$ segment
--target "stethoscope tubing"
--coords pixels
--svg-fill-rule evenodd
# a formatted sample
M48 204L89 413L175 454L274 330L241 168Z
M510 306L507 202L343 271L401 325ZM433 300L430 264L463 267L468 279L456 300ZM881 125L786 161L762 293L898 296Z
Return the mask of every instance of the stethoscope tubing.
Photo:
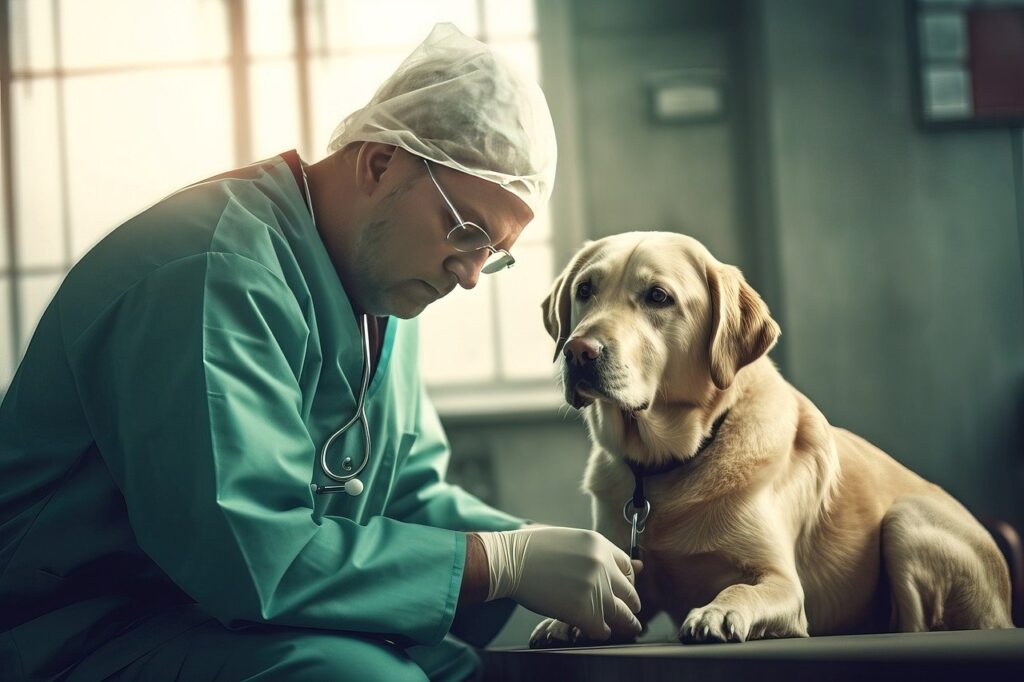
M325 475L337 482L342 483L354 478L364 470L368 463L370 456L370 435L365 410L365 399L368 388L370 371L370 359L368 321L367 315L363 314L360 321L360 329L362 346L363 364L360 389L355 413L351 419L336 431L323 445L320 452L320 465ZM354 471L342 475L334 472L328 463L327 457L329 448L335 440L347 432L357 422L361 423L364 439L364 457Z
M352 418L332 434L320 449L319 460L320 468L326 476L342 485L330 485L310 484L313 491L318 494L334 493L343 491L355 496L361 493L363 487L356 478L368 465L371 451L370 433L365 410L365 400L369 385L370 371L370 346L368 317L365 313L360 316L360 329L362 353L362 367L361 384L357 401L356 411ZM360 422L364 440L364 451L362 460L354 471L341 475L334 472L327 461L328 451L333 442L348 431L356 422ZM300 160L300 168L311 217L315 228L315 214L312 204L312 198L305 169ZM352 488L353 481L357 487Z

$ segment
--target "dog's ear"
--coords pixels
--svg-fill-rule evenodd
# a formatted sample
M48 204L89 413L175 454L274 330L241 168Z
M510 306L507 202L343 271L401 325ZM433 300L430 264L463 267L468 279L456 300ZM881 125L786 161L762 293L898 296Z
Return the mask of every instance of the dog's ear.
M556 361L570 333L572 293L572 282L577 272L596 255L601 248L600 242L587 241L582 248L571 260L560 275L556 278L548 295L541 304L545 327L549 334L557 343L552 361Z
M768 307L757 293L746 281L738 268L716 262L705 265L711 303L711 324L709 348L710 372L713 381L720 390L728 388L732 383L737 372L769 351L776 342L781 332L777 323L772 319Z

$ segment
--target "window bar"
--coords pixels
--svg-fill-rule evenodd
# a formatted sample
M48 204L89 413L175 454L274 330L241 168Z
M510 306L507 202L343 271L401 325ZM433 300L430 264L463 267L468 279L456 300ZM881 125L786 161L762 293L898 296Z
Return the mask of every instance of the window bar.
M73 256L72 241L72 231L70 213L70 177L68 156L65 87L66 75L63 67L61 42L60 0L52 0L52 27L54 47L57 134L58 138L59 180L61 199L61 215L63 238L63 254L64 272L70 270Z
M253 162L252 129L250 107L250 86L244 0L227 0L227 4L230 40L229 64L233 98L234 143L236 166L243 166Z
M310 56L306 17L306 11L305 0L292 0L292 9L295 37L295 63L297 80L300 132L300 156L312 162L314 154L312 139L312 111L309 78L309 66Z
M493 379L500 382L506 380L505 355L504 340L502 335L503 327L502 320L503 316L499 314L501 301L498 294L500 282L495 281L490 288L492 331L494 335L494 370ZM489 42L486 20L486 5L485 0L476 0L478 31L478 39L485 44Z
M130 64L103 65L75 67L71 68L64 67L60 72L66 77L97 76L145 71L162 71L172 69L184 69L208 67L219 67L224 65L223 58L199 58L191 59L172 60L153 62L138 62ZM58 77L58 71L54 68L21 68L12 71L12 79L25 79L34 78L41 79Z
M15 227L17 197L14 191L14 151L12 135L12 112L11 41L12 33L10 24L9 1L3 0L0 4L0 69L0 134L3 138L2 173L6 205L5 227L8 250L9 303L10 323L8 332L11 337L11 367L16 368L19 355L18 348L21 336L20 321L20 289L18 277L18 262L17 239ZM11 377L1 377L0 382L5 383Z

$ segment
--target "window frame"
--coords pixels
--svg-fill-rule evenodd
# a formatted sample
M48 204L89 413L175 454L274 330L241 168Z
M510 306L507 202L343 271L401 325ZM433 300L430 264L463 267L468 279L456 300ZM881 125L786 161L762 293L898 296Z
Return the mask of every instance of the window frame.
M23 306L26 277L51 275L62 279L76 261L70 216L69 163L65 132L67 118L63 92L68 77L146 70L158 71L186 67L227 67L231 91L229 99L232 119L234 160L236 168L253 161L253 112L251 70L254 65L280 59L295 68L298 136L297 146L304 157L311 158L314 135L313 60L335 57L339 51L316 47L311 40L309 19L316 7L308 0L291 0L293 49L289 54L273 57L250 54L248 47L247 0L224 0L227 35L227 57L110 65L106 67L63 68L61 50L59 0L51 0L54 68L36 68L32 63L13 69L11 12L13 0L0 0L0 29L6 39L0 53L0 161L3 207L0 223L6 248L6 259L0 262L0 282L6 282L10 358L0 362L0 371L8 361L10 370L0 377L0 396L4 393L24 353L28 338ZM16 147L13 143L13 89L16 81L52 79L57 91L57 123L63 247L59 263L51 266L27 266L19 263ZM503 413L511 410L520 413L552 411L562 402L553 377L512 379L504 371L502 324L520 324L524 321L503 319L497 286L491 286L489 303L493 308L493 372L488 379L427 384L441 415L466 416ZM568 9L560 0L534 0L535 26L531 36L498 37L498 42L532 40L538 52L538 65L557 129L572 130L575 107L571 90L553 84L570 84L572 67ZM546 237L531 243L545 244L553 260L553 274L581 238L579 176L570 160L576 153L575 140L560 139L559 179L550 209L551 224L559 226ZM477 39L488 42L485 0L476 0ZM539 317L525 322L539 324Z

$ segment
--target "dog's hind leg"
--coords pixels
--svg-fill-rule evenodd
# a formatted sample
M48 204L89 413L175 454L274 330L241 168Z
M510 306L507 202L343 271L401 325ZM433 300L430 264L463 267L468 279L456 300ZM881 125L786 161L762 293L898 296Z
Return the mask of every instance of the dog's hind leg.
M892 592L892 630L907 632L917 631L1003 628L1012 627L1009 612L1009 580L1007 567L991 536L960 504L936 487L934 494L907 495L897 499L882 520L881 549Z

